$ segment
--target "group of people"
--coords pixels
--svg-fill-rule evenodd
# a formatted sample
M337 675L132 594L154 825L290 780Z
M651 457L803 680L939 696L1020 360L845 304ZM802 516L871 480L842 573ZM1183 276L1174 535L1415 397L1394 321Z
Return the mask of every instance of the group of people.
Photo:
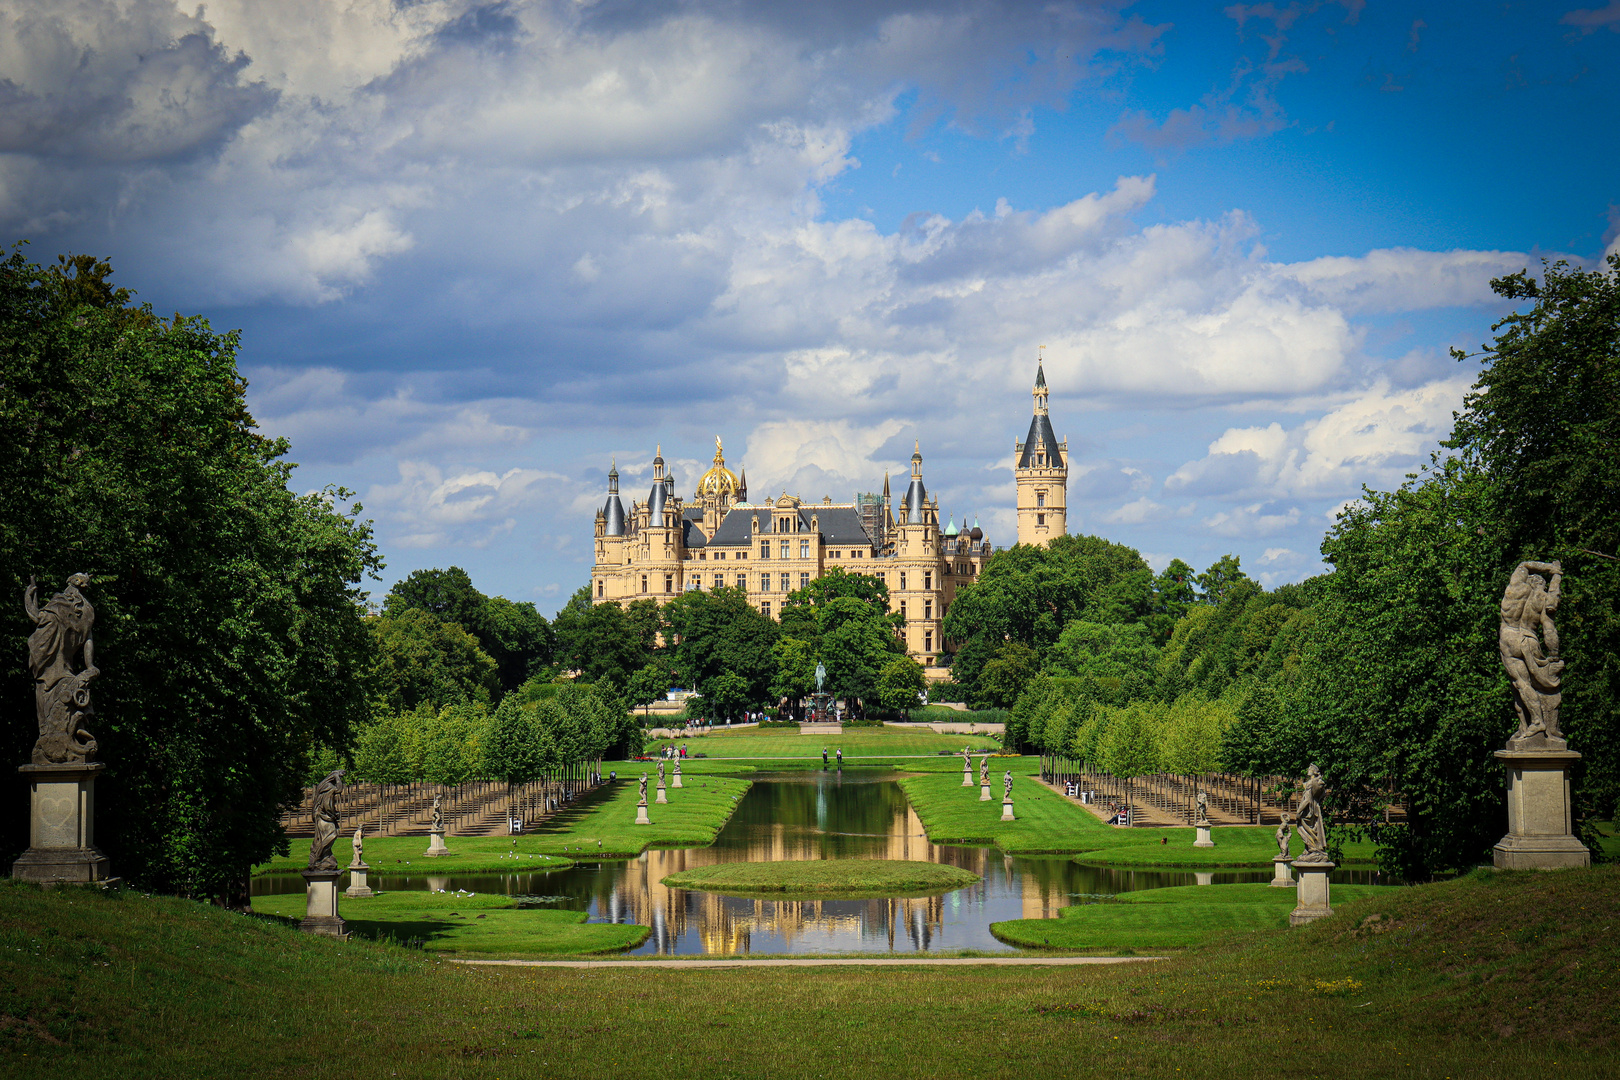
M667 759L677 758L684 759L688 757L688 748L684 745L678 747L672 744L669 744L660 749L661 756Z
M837 767L841 770L843 756L841 746L835 750L836 755ZM822 752L824 769L829 765L829 757L828 748L824 746Z

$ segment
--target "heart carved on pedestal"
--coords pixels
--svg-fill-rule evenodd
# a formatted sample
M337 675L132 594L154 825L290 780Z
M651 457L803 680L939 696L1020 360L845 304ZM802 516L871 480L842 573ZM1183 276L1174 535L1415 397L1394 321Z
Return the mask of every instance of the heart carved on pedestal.
M73 795L53 797L40 795L36 800L37 816L46 824L54 828L61 828L71 820L76 808L77 798Z

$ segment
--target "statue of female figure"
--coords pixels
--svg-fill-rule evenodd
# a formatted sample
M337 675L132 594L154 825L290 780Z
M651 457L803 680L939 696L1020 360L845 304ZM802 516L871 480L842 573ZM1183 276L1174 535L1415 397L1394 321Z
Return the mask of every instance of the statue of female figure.
M1289 843L1291 835L1291 826L1287 815L1283 815L1275 835L1279 850L1279 855L1286 859L1289 855Z
M646 805L647 795L648 775L644 772L640 775L639 786L639 799L640 805Z
M988 756L981 757L980 770L980 785L987 787L989 783L988 776Z
M342 769L331 773L318 784L313 795L314 837L312 843L308 869L314 871L335 871L339 869L332 852L333 845L338 834L338 796L344 790Z
M363 855L363 824L359 824L356 828L352 843L353 847L353 859L351 865L358 866L364 866Z
M665 764L663 760L659 760L656 765L658 777L658 786L663 788L665 781Z
M436 793L433 800L431 812L432 831L436 832L443 831L442 800L442 794Z
M1328 862L1324 812L1320 800L1326 788L1318 766L1314 763L1309 766L1295 815L1298 833L1304 850L1298 862L1313 863Z
M35 765L83 762L94 755L98 744L81 725L91 710L88 682L100 673L93 661L92 629L96 611L79 589L90 582L85 574L73 574L65 587L42 607L37 606L37 583L31 578L23 597L25 612L36 627L29 637L29 668L35 684L38 738L32 754ZM78 671L73 670L82 657L83 667Z
M1522 562L1514 569L1500 605L1499 652L1511 684L1519 728L1509 740L1509 746L1538 736L1562 744L1558 713L1561 705L1561 673L1566 664L1558 657L1559 638L1551 616L1557 609L1560 597L1561 573L1560 563ZM1550 574L1550 584L1541 574Z
M1009 770L1004 773L1004 799L1010 800L1013 777L1011 771Z
M1196 825L1205 826L1210 824L1208 816L1208 797L1206 792L1201 790L1196 793Z

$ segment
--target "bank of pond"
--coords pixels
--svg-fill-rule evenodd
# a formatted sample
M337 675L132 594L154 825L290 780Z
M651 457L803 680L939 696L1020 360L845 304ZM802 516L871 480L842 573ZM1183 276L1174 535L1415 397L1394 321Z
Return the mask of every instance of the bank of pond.
M1194 829L1117 828L1030 774L1035 759L991 759L1012 773L1013 821L1004 821L999 776L994 799L982 800L979 785L963 786L959 758L911 775L891 769L758 769L736 777L685 768L682 787L648 791L647 824L639 824L639 762L618 766L619 777L521 836L450 836L448 855L428 857L426 836L370 836L364 848L373 897L344 898L341 910L353 933L449 955L510 956L627 952L632 955L881 953L1027 949L1083 951L1177 949L1233 931L1286 924L1288 890L1266 889L1276 844L1270 827L1219 827L1214 850L1193 848ZM254 882L254 910L290 919L302 916L301 860L292 855L267 864ZM1337 888L1378 889L1369 851L1350 851L1333 877ZM1093 902L1098 898L1151 896L1152 909ZM352 859L351 837L342 835L333 850L341 865Z

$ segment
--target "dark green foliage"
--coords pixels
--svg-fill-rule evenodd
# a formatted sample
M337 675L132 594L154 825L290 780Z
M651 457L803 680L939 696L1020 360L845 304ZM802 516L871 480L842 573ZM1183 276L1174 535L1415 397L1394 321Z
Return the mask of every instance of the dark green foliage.
M593 604L589 584L578 590L555 618L556 661L565 668L579 671L588 682L610 677L617 685L626 686L634 673L648 663L658 624L647 618L647 605L651 605L655 618L658 609L653 601L638 601L630 605L635 614L615 603Z
M891 658L879 672L877 680L877 699L884 709L898 714L916 708L925 687L925 678L922 666L908 656L901 655Z
M461 568L453 566L447 569L418 569L396 584L385 598L383 608L385 616L396 616L408 610L424 612L471 633L480 647L496 664L500 692L509 692L551 663L555 644L553 630L531 602L514 603L503 597L487 597L474 587L469 575Z
M26 762L35 732L23 641L30 629L16 600L31 574L48 595L79 570L92 576L86 592L97 609L94 732L108 768L97 788L97 838L119 874L146 887L240 900L248 867L287 847L278 820L280 806L297 798L315 746L345 748L368 715L367 680L375 645L363 622L362 578L380 568L367 523L334 509L348 494L337 490L298 497L290 490L286 443L256 434L235 362L237 339L196 318L159 319L107 283L107 264L78 256L44 272L16 253L0 264L0 562L8 630L0 695L8 762ZM4 817L8 849L24 847L25 788L12 784Z
M770 700L770 684L776 670L772 649L780 632L776 623L759 612L741 589L724 587L710 591L688 591L664 606L664 617L674 640L674 668L686 683L706 695L715 690L728 708L740 708L744 704L763 704ZM730 675L742 680L742 690L729 683L711 685L710 681L721 675Z
M493 703L500 695L499 673L495 661L482 650L477 639L457 623L444 621L424 610L408 607L369 620L377 648L376 683L380 702L396 711L411 711L424 703L435 708L454 703Z

